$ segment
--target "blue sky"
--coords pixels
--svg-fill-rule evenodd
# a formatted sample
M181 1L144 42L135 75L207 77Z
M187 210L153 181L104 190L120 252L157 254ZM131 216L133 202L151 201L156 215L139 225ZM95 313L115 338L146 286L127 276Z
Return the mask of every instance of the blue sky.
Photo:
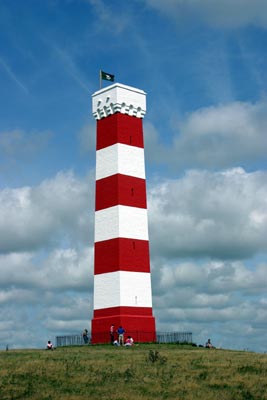
M153 306L158 331L191 331L196 343L203 344L209 336L217 347L266 351L267 311L267 231L267 162L267 55L267 2L260 0L201 0L134 0L130 2L97 0L33 0L17 1L1 0L0 5L0 205L0 347L43 347L48 339L54 340L56 335L78 333L89 326L92 315L95 146L95 124L91 110L91 96L99 87L99 69L115 75L115 81L145 90L147 94L147 111L144 124L153 299Z

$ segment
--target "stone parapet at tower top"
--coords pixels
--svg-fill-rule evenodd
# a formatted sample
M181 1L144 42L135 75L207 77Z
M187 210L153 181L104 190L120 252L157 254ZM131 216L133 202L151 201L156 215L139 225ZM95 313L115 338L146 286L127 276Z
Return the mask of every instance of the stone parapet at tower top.
M96 120L99 120L115 113L118 112L122 114L127 114L139 118L143 118L146 113L146 93L142 90L129 86L118 83L103 88L96 92L92 96L92 109L93 115Z

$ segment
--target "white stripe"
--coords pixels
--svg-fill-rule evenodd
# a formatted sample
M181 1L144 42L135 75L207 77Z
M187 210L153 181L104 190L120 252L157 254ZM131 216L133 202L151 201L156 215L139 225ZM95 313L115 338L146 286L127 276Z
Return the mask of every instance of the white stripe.
M152 307L151 282L151 274L149 273L118 271L117 272L95 275L94 278L94 310L105 308L122 306L137 307Z
M144 149L137 147L118 143L113 145L97 151L96 154L96 180L98 180L118 173L135 177L145 179Z
M95 212L95 242L121 237L126 238L130 238L144 240L148 240L148 226L147 209L118 205L118 206L111 207L101 210Z

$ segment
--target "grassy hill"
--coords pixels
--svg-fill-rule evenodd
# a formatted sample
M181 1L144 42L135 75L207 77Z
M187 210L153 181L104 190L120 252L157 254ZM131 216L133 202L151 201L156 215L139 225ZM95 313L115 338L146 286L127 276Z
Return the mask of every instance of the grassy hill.
M7 400L15 399L58 400L64 399L75 400L86 399L109 400L113 399L120 400L160 399L191 400L195 399L206 400L262 400L267 399L267 355L248 352L233 351L198 348L189 346L160 344L140 344L130 348L118 348L106 345L57 348L53 351L41 350L13 350L0 352L0 400Z

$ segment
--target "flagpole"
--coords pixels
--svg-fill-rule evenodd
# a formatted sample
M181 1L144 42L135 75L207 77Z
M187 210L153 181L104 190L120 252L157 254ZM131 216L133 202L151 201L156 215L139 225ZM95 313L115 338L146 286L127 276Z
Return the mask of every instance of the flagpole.
M99 75L100 89L102 88L102 77L101 70L100 68Z

